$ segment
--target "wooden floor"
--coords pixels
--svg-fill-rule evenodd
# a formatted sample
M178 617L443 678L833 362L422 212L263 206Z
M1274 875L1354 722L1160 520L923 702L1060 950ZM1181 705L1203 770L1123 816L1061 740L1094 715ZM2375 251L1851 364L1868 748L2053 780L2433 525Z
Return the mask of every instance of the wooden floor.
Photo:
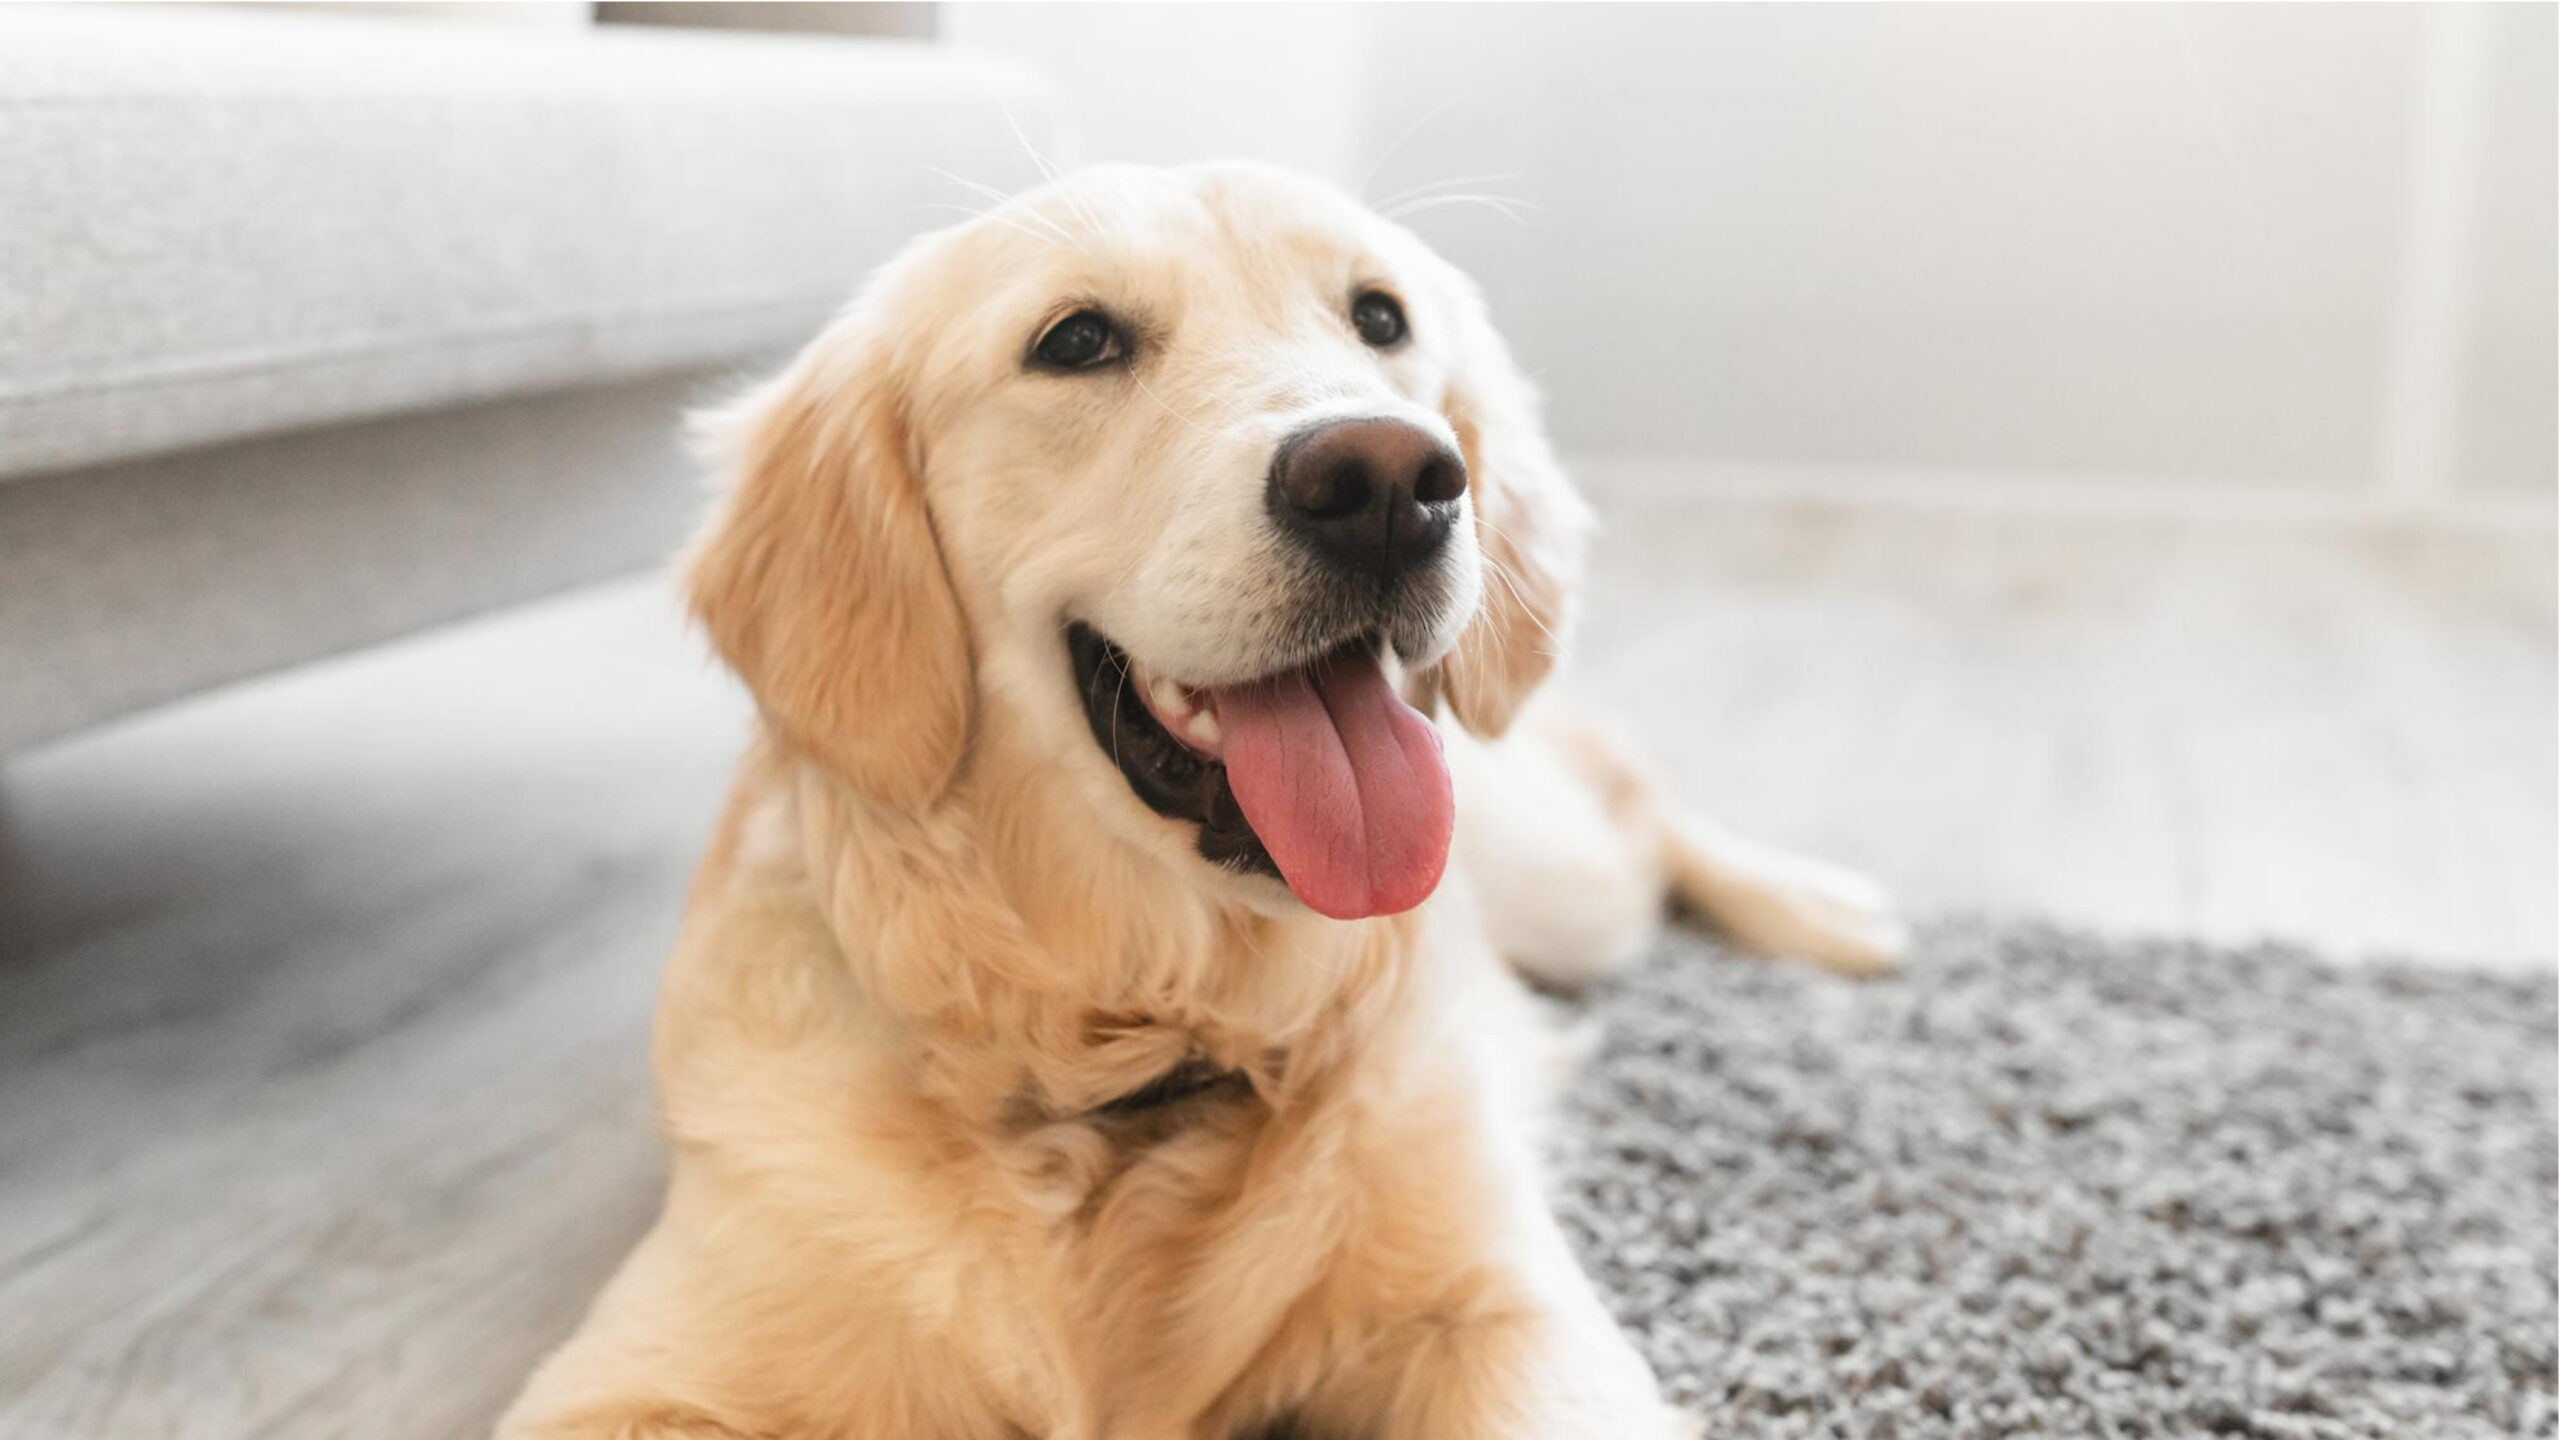
M626 583L215 696L18 759L0 773L0 1440L476 1436L645 1222L656 1198L642 1034L654 976L745 713L652 585ZM1920 911L2040 912L2113 928L2300 937L2337 952L2550 965L2555 947L2554 603L2551 537L2392 539L2296 528L1891 515L1697 501L1620 508L1604 551L1576 683L1619 715L1723 819L1872 869Z
M2556 946L2554 549L2552 534L2421 535L2233 520L2210 523L1906 513L1661 501L1616 511L1578 656L1579 688L1626 722L1719 819L1868 868L1917 909L2039 912L2109 929L2303 941L2340 955L2548 964Z

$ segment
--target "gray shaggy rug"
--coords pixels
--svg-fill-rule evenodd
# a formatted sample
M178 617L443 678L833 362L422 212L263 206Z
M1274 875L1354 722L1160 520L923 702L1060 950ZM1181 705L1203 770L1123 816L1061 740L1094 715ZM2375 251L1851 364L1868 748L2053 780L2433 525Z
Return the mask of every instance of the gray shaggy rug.
M1755 1437L2391 1437L2553 1436L2555 1427L2555 995L2552 977L2330 965L2293 950L2100 941L2049 928L1946 927L1924 936L1906 976L1863 986L1678 940L1588 1002L1606 1034L1559 1117L1558 1201L1581 1253L1667 1386L1715 1440Z

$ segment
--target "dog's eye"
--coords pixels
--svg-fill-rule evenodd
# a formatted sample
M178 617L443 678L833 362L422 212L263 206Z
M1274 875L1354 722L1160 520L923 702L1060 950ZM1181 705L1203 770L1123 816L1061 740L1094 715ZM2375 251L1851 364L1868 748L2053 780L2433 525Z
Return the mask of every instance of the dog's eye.
M1374 348L1387 349L1401 342L1409 334L1406 317L1398 301L1383 291L1367 291L1358 296L1352 305L1351 316L1355 328L1363 341Z
M1095 310L1081 310L1062 318L1048 329L1034 345L1033 360L1043 367L1068 371L1092 369L1123 358L1127 348L1118 327L1104 314Z

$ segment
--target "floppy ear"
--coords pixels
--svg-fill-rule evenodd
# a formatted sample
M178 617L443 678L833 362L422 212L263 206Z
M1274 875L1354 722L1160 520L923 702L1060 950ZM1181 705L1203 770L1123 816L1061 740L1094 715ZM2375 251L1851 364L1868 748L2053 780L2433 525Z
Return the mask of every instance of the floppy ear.
M731 489L700 540L687 570L691 607L723 658L746 682L773 733L882 804L912 810L927 807L949 783L965 746L972 700L967 635L916 476L893 367L855 315L816 340L783 375L707 423L716 447L726 450Z
M1444 265L1457 355L1442 408L1464 451L1484 568L1484 596L1477 614L1438 669L1438 685L1459 721L1471 732L1492 739L1507 730L1523 703L1559 657L1594 517L1559 465L1543 432L1537 396L1491 324L1483 299L1471 281Z

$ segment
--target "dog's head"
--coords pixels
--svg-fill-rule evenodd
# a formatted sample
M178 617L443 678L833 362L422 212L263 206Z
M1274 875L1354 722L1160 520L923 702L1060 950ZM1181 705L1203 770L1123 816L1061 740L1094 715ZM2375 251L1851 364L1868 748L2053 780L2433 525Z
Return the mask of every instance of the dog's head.
M1047 759L1006 783L1072 786L1100 843L1133 843L1254 904L1282 903L1274 874L1321 913L1345 918L1410 908L1436 885L1449 847L1453 798L1430 713L1442 705L1473 732L1498 734L1552 662L1587 518L1540 434L1534 404L1470 281L1408 233L1325 185L1260 166L1224 165L1164 171L1114 167L1082 173L910 247L778 378L724 418L735 484L690 570L694 609L779 736L881 806L918 812L945 802L991 742Z

